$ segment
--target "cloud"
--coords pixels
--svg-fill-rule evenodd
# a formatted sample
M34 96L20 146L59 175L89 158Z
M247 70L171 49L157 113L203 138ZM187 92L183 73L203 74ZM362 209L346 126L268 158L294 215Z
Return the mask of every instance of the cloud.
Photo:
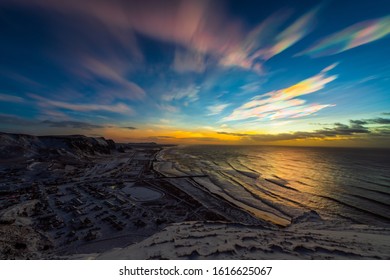
M173 67L174 70L179 73L193 72L200 73L204 72L206 68L205 55L195 51L184 51L177 49L176 49L174 58Z
M358 125L376 124L390 124L390 119L382 118L378 117L378 118L367 119L359 120L351 120L351 123Z
M62 128L66 128L64 127L70 128L81 129L85 129L90 130L88 129L104 128L104 126L91 124L85 122L73 121L55 121L45 120L40 123L47 125L51 127Z
M95 0L88 0L81 2L77 0L69 0L65 1L53 0L48 2L44 0L32 0L28 1L20 0L2 1L6 4L45 9L60 15L70 17L72 21L79 23L79 29L85 29L91 23L102 32L110 32L112 38L119 43L125 41L125 47L130 48L134 46L126 41L126 34L130 35L135 32L160 41L172 43L192 51L195 56L208 53L221 55L241 38L241 23L234 21L224 15L223 7L214 1L204 0L146 0L142 1L134 0L103 1ZM188 58L179 55L177 67L181 70L188 70Z
M326 72L333 69L335 65L331 65L323 70L318 74L287 88L270 92L265 94L255 96L248 102L237 108L228 116L222 119L224 121L234 121L252 118L275 120L273 119L292 118L298 118L312 114L327 107L335 106L331 104L306 104L306 101L301 99L295 98L316 92L324 88L329 83L336 79L337 75L328 76Z
M17 103L21 103L25 101L22 97L17 96L13 95L3 94L0 93L0 101L7 102Z
M81 64L85 72L84 75L89 75L93 78L99 78L111 82L115 85L119 86L120 90L116 89L109 92L109 93L113 98L126 99L142 99L145 95L145 91L139 86L135 83L130 81L126 78L126 66L121 63L109 60L107 61L91 56L87 56L82 59Z
M328 36L320 40L312 46L297 55L308 55L314 57L318 57L337 54L351 49L380 39L386 37L390 32L390 15L377 19L361 22L348 27L345 29Z
M251 82L246 84L242 86L240 86L240 90L241 90L246 93L251 92L256 92L260 90L261 88L260 84L257 80L256 82Z
M92 124L87 122L68 120L60 120L56 121L50 120L45 120L41 121L37 120L33 120L17 117L19 116L4 114L0 114L1 124L4 125L20 126L33 129L39 127L42 129L49 127L52 128L67 128L89 130L93 129L112 128L119 128L133 130L137 129L136 127L128 126L124 127L105 125Z
M30 126L36 124L36 122L31 120L18 117L18 116L6 114L0 114L1 124L4 125L23 126Z
M242 137L253 136L253 134L238 133L230 132L217 132L218 134L225 135L237 136Z
M0 114L1 123L6 125L19 126L31 128L38 127L47 126L55 128L64 128L85 129L89 129L104 128L104 126L91 124L89 123L77 121L56 121L46 120L42 121L32 120L27 119L18 117L13 115Z
M384 124L385 125L390 124L390 119L378 117L376 118L367 119L355 120L350 120L350 123L353 125L357 126L372 125L376 125L380 124L380 125ZM328 125L330 124L322 123L312 123L310 124L317 125ZM388 113L382 113L382 115L386 115ZM388 115L390 115L389 113Z
M161 111L171 113L176 113L180 111L180 108L178 107L167 104L160 104L162 105L157 105L157 106Z
M370 119L366 120L369 122L367 123L374 124L390 124L390 119L380 118L376 118L374 119Z
M41 107L55 107L75 111L87 112L92 111L104 111L116 113L129 114L134 114L134 110L127 105L123 103L119 103L111 105L95 104L78 104L52 100L33 94L28 95L34 99L38 100Z
M176 139L184 140L188 140L197 142L199 141L203 142L207 142L220 141L220 139L215 137L187 137L183 138L178 138Z
M54 119L58 119L63 120L69 118L65 113L59 111L51 110L49 110L45 109L40 111L41 115L41 119L47 118Z
M293 45L299 41L312 31L313 27L314 29L315 17L320 9L320 5L305 14L299 18L291 25L282 32L276 36L276 39L272 46L260 50L254 55L267 60L278 54L282 52Z
M168 136L149 136L151 137L147 137L146 140L151 141L156 141L165 140L176 139L176 137Z
M115 99L141 99L145 97L145 91L138 85L130 80L129 76L136 66L140 65L143 59L142 53L138 46L134 31L130 25L125 25L125 15L121 9L127 4L123 1L106 2L102 1L88 0L81 2L73 0L65 1L54 0L47 2L43 0L37 0L25 1L21 0L9 1L1 1L1 6L20 6L33 13L36 9L50 21L51 32L46 35L51 41L50 47L44 45L45 53L41 59L57 63L73 79L65 86L74 86L80 84L108 98ZM106 85L115 90L98 92L102 85ZM15 16L15 26L20 23ZM113 16L110 23L110 16Z
M205 68L205 56L211 56L217 64L226 67L238 67L263 73L263 62L282 52L302 39L310 32L314 25L314 19L319 9L318 7L311 10L294 21L291 25L280 31L279 29L289 17L288 13L279 12L274 14L251 30L247 30L243 21L228 15L222 1L200 0L146 0L108 1L88 0L84 1L72 0L63 1L59 0L46 1L42 0L3 0L9 4L43 8L72 18L72 22L76 21L80 29L86 29L88 25L94 24L101 32L109 32L111 36L104 41L106 45L111 39L137 56L140 52L134 39L134 33L141 34L159 41L175 44L181 51L176 51L173 63L173 69L178 72L203 72ZM114 74L100 64L97 70L102 74ZM92 36L88 32L86 36Z
M46 125L50 127L61 128L66 128L64 127L80 129L85 129L104 128L104 126L91 124L90 123L75 121L55 121L47 120L41 121L31 120L12 115L2 114L0 114L0 117L2 121L2 124L9 124L17 126L37 126Z
M287 12L279 12L272 15L250 31L248 34L246 34L239 44L227 52L222 58L220 62L222 65L229 66L238 66L242 68L251 69L261 74L264 72L263 67L263 63L294 45L311 32L315 24L314 20L320 8L320 5L300 17L289 26L281 32L278 32L277 27L281 26L284 21L290 17Z
M351 120L350 122L355 125L366 125L368 122L365 120Z
M206 142L210 142L217 141L221 140L219 138L211 137L184 137L166 136L151 136L147 138L146 139L146 140L153 141L164 141L169 140L175 142L179 141Z
M288 133L270 134L256 134L240 133L220 132L216 132L219 134L235 136L254 141L264 142L283 141L291 140L314 139L322 139L342 137L369 136L382 137L386 137L390 135L389 132L390 127L385 127L381 129L369 128L362 124L371 124L378 123L390 124L390 120L383 120L373 119L368 121L362 120L351 120L349 125L340 123L334 123L332 127L328 128L324 128L310 132L306 132L300 131Z
M130 107L125 104L121 103L118 103L114 105L91 104L74 104L65 102L55 101L49 101L44 104L46 104L52 106L70 110L77 111L105 111L117 113L132 113L134 112Z
M326 137L343 136L362 133L370 133L370 130L362 125L358 124L357 124L352 121L349 125L339 123L335 123L333 128L325 128L320 130L316 130L315 133L316 135Z
M167 102L176 101L184 101L190 103L197 101L199 98L198 93L199 95L200 90L199 86L191 85L185 88L177 88L168 93L165 94L161 96L162 100Z
M18 84L31 86L36 87L42 87L42 85L34 80L31 79L19 73L21 71L20 70L16 72L14 71L16 70L4 69L0 69L0 74L2 77L6 77L14 82L18 83Z
M229 106L231 105L229 104L220 104L216 105L208 106L207 109L209 112L208 116L220 114L223 110Z

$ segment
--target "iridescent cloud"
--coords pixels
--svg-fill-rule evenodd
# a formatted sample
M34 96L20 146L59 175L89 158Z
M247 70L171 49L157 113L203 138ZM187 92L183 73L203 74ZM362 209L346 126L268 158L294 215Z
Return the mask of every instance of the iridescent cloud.
M317 57L337 54L345 51L383 38L390 33L390 16L386 16L378 19L361 22L353 25L343 30L333 34L319 41L309 48L297 55L309 55L313 57Z
M279 34L277 30L288 17L288 14L284 12L279 12L272 15L250 31L240 42L237 46L228 49L224 56L219 62L223 65L230 66L237 66L248 69L252 69L259 73L263 72L262 64L267 60L289 48L299 41L309 33L310 33L314 25L314 20L320 7L316 7L299 18Z
M14 5L35 6L68 15L72 15L75 20L80 22L80 28L85 28L83 22L87 20L88 24L95 22L105 25L105 30L111 33L112 37L137 56L142 56L132 35L134 31L164 42L174 43L178 47L171 67L178 72L201 72L205 70L204 56L209 55L213 57L213 61L222 66L229 67L237 67L254 70L259 73L263 72L263 62L282 52L296 43L309 33L314 25L314 19L319 9L318 7L308 12L294 21L291 25L280 31L281 27L289 17L288 13L280 12L273 14L255 27L248 31L243 22L237 18L233 18L226 13L224 8L219 1L201 0L167 0L163 1L151 0L137 1L133 0L123 1L107 1L85 0L82 4L77 0L60 1L32 0L28 1L18 0L3 0ZM101 64L96 70L107 72L111 69L104 69ZM137 95L143 95L139 89Z
M272 119L293 118L297 118L309 115L327 107L335 106L331 104L310 104L306 105L306 100L298 99L296 97L314 93L324 88L329 83L336 79L337 75L328 76L327 72L333 69L336 64L332 65L327 67L318 74L287 88L271 92L253 97L252 100L235 109L231 114L223 119L223 121L232 121L243 120L253 118L274 120Z
M320 8L319 6L314 9L308 12L296 20L292 25L287 28L282 32L276 36L276 39L273 45L267 48L261 49L254 55L263 58L261 59L267 60L278 54L282 52L296 43L304 37L311 32L314 27L315 18Z

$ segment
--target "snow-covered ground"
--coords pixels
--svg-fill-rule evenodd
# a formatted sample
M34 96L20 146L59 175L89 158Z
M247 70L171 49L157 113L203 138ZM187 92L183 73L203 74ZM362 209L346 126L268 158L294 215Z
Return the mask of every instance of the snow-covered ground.
M129 195L130 198L137 201L151 201L156 200L162 197L164 195L162 192L146 187L140 186L138 187L126 187L122 189L123 192Z
M283 229L270 229L239 224L207 222L187 222L171 225L160 232L136 244L108 251L101 254L74 256L72 258L91 259L219 259L388 259L390 252L390 229L343 224L336 225L317 218L315 221L305 220Z

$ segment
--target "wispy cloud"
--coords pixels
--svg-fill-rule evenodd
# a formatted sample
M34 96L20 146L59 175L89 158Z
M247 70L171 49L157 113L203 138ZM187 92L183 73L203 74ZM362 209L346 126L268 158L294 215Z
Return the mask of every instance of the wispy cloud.
M72 78L64 87L74 87L81 84L83 88L87 87L91 92L95 92L99 97L103 96L107 99L119 99L124 100L145 98L146 93L140 86L130 79L131 71L142 62L143 56L139 47L130 22L126 25L126 1L118 1L110 2L91 0L81 2L73 0L65 1L55 0L51 1L37 0L26 1L20 0L11 1L5 0L0 5L19 6L26 7L33 13L34 9L45 10L43 17L50 15L51 28L52 32L47 34L47 38L52 40L50 46L41 59L50 61L58 64L59 68ZM100 89L104 85L108 86L111 90Z
M356 47L381 39L390 34L390 16L386 16L378 19L357 23L345 29L331 35L319 41L312 46L297 55L307 55L315 57L337 54Z
M69 119L69 116L62 112L57 110L47 109L42 109L40 112L41 119L51 119L51 120L55 119L64 120Z
M126 114L135 114L134 110L127 105L123 103L119 103L111 105L97 104L81 104L65 102L61 101L57 101L45 98L34 94L29 95L32 99L38 100L38 104L42 107L53 107L65 109L73 111L89 112L90 111L103 111Z
M320 8L320 5L305 14L299 18L291 25L282 32L276 36L276 39L272 46L262 49L261 49L254 55L266 60L267 60L278 54L282 52L293 45L299 41L303 38L313 30L316 16Z
M209 116L213 115L217 115L221 113L224 109L228 107L231 104L220 104L216 105L208 106L207 109L209 112Z
M139 99L145 97L145 91L139 86L135 82L129 81L126 77L126 71L127 67L121 63L115 63L115 61L106 61L99 59L95 57L87 56L80 62L85 72L86 71L85 75L91 75L90 78L99 78L115 84L119 86L119 90L112 90L108 93L114 98L123 99Z
M2 121L2 124L22 127L26 128L31 129L39 127L64 128L85 129L89 130L90 129L105 128L101 125L91 124L86 122L76 121L69 121L67 120L61 121L43 120L45 121L32 120L12 115L0 114L0 117Z
M280 32L275 28L278 27L289 17L287 12L280 12L276 13L265 20L242 37L238 44L227 49L220 61L221 64L227 66L236 66L247 69L251 69L259 73L263 73L263 63L278 54L284 51L299 41L313 30L315 21L315 17L317 14L320 7L318 6L300 17L288 27L281 32Z
M22 118L21 117L9 114L0 114L1 124L5 125L20 126L30 126L36 124L36 122L32 120L28 119Z
M176 88L174 89L170 92L162 95L161 98L164 101L170 102L173 101L182 101L191 103L197 101L199 98L198 94L200 90L199 86L191 85L185 88Z
M42 124L50 126L50 127L63 128L68 127L66 128L84 129L88 129L86 130L100 128L104 128L104 126L92 124L84 122L76 121L56 121L46 120L41 122Z
M174 59L173 65L172 66L175 71L179 73L191 72L195 72L199 73L203 72L206 68L206 66L205 55L201 53L194 51L186 51L178 49L176 49Z
M160 104L162 105L157 105L157 106L161 111L171 113L176 113L180 111L180 108L172 105L166 104Z
M263 119L267 119L296 118L306 116L314 113L324 108L334 106L331 104L304 104L307 102L301 99L297 99L297 97L313 93L322 89L329 83L336 79L337 75L328 76L327 72L333 69L336 64L334 64L326 68L316 75L287 88L270 92L262 95L258 95L252 98L252 100L235 109L231 114L223 119L223 121L234 121L252 118Z
M48 128L59 129L68 129L91 130L95 130L109 128L133 130L137 129L136 127L128 126L122 126L103 124L96 124L88 122L71 120L54 120L48 119L40 121L41 120L33 120L19 117L14 115L4 114L0 114L1 122L2 125L10 125L20 127L27 129L32 130L39 128L40 132L42 130L50 132L51 131L59 131L57 130L51 130Z
M0 101L6 102L21 103L25 101L22 97L17 96L13 95L3 94L0 93Z
M174 70L181 73L188 72L202 72L206 69L205 56L211 56L213 61L224 67L238 67L253 70L259 73L263 72L263 62L291 47L303 38L312 30L318 7L297 18L292 24L281 30L282 25L288 19L290 14L281 12L274 14L249 31L243 21L228 14L221 1L201 0L183 0L105 1L89 0L82 3L76 0L61 1L57 0L50 1L40 0L3 0L14 5L35 6L46 9L53 10L63 15L72 16L72 20L76 20L81 28L85 28L85 23L90 24L94 22L100 26L100 30L109 32L111 38L136 56L141 56L134 36L130 36L135 32L161 41L175 44L177 48L172 65ZM96 74L111 78L121 83L125 82L118 78L117 73L103 65L98 64L94 61L96 68L90 69Z

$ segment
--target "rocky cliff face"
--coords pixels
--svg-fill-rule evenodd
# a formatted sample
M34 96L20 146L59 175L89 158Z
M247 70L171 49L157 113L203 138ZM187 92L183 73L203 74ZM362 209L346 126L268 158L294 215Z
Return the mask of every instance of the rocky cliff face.
M109 154L116 150L116 143L112 140L107 140L102 137L97 138L82 136L84 135L58 136L34 136L22 134L18 134L0 133L0 157L5 158L3 159L10 158L23 157L28 158L45 154L54 155L70 154L81 157L99 154Z

